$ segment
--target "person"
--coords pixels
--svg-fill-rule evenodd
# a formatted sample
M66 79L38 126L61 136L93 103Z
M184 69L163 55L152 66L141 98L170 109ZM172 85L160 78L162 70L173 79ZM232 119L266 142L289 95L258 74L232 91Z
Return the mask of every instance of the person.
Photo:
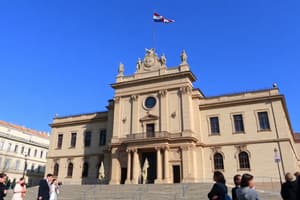
M297 185L296 181L293 180L293 175L290 173L286 173L285 178L286 182L282 184L281 189L281 196L283 199L284 200L297 200Z
M13 190L13 195L12 200L23 200L25 196L26 190L25 180L24 177L21 177L17 183L16 184Z
M6 178L7 177L5 173L0 173L0 200L4 200L5 195L6 197L7 192L7 188L5 184Z
M226 184L225 186L226 181L223 174L219 171L215 171L213 177L213 181L214 179L215 183L212 188L208 195L209 200L225 200L227 196L227 189Z
M236 175L235 175L233 179L235 186L236 187L232 188L232 200L237 200L237 197L236 192L238 188L239 190L241 183L241 176L242 175L238 174Z
M297 172L294 174L296 178L297 190L297 199L300 199L300 172Z
M48 173L46 179L44 179L40 180L39 185L38 194L38 198L36 199L41 200L49 200L50 196L50 184L53 178L53 175L49 173L49 175Z
M241 184L241 188L237 189L236 193L237 195L237 200L262 200L259 197L257 192L253 189L254 187L253 176L247 173L242 175Z
M59 191L57 179L53 179L50 186L50 200L57 200L57 196L59 193Z

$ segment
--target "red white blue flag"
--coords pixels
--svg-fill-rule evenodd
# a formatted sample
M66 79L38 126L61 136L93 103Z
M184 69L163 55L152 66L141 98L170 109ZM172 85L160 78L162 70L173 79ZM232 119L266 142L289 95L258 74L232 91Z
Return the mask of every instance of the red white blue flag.
M163 16L158 14L159 13L154 13L153 16L153 20L154 22L169 23L175 22L176 21L171 19L167 19Z

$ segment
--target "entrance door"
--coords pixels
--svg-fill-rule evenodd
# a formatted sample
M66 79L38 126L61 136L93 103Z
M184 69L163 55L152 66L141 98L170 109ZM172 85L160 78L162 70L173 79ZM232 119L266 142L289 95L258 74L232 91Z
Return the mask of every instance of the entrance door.
M180 166L178 165L173 165L173 183L180 183Z
M127 176L127 168L121 168L121 179L120 184L125 184L125 183Z
M154 183L154 181L156 178L157 171L156 169L157 163L156 165L157 160L156 156L156 152L146 152L142 153L142 158L141 167L143 167L146 157L148 159L149 167L147 171L147 178L146 183Z

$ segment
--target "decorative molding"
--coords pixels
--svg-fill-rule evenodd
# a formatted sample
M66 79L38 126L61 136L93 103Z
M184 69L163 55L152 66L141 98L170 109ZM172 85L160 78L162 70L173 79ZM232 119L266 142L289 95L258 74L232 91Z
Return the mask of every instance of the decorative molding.
M131 95L130 98L131 101L136 101L137 100L139 96L137 95Z
M114 101L115 103L119 103L120 101L120 97L114 97Z
M161 97L165 97L166 96L168 91L166 90L161 90L158 92L158 96Z
M181 87L179 91L180 91L181 94L192 94L192 88L188 86L184 86L186 87Z

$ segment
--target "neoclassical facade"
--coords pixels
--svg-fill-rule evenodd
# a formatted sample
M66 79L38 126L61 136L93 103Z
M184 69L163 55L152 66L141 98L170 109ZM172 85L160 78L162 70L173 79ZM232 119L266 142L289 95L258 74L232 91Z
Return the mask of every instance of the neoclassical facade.
M192 182L202 182L211 181L213 172L217 170L223 171L226 177L231 179L235 174L250 173L257 177L258 182L262 178L279 180L279 172L282 178L285 172L294 172L300 170L300 144L298 135L294 134L290 121L284 96L280 93L276 85L269 89L210 97L206 97L199 88L193 88L193 83L196 79L187 61L187 54L183 51L180 56L181 62L177 67L167 67L165 55L158 56L154 49L146 49L144 60L138 59L135 74L128 76L124 76L124 65L120 64L115 83L111 85L115 92L113 100L109 100L107 111L62 117L55 117L51 125L52 131L46 171L53 173L62 181L67 184L82 184L103 182L110 184L167 183Z
M49 145L49 136L47 133L34 130L26 128L26 127L13 124L0 120L0 171L6 173L11 181L16 180L24 176L27 183L31 186L37 185L40 179L44 177L45 170L46 166L46 159L48 151Z

